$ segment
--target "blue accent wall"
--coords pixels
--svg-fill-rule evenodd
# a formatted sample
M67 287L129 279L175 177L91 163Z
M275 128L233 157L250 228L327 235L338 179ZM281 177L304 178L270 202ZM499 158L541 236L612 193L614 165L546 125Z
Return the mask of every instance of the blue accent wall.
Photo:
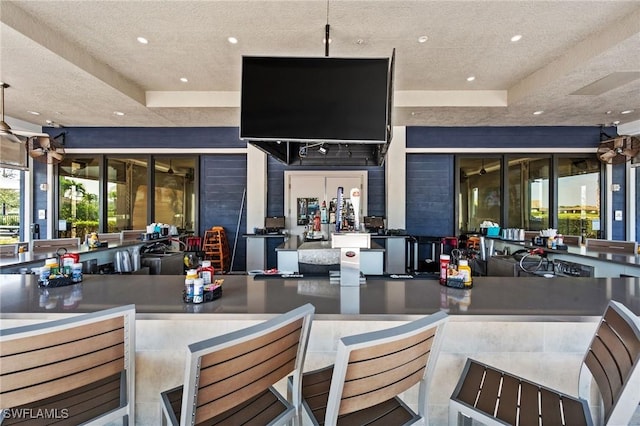
M450 154L407 154L406 159L406 228L409 235L424 236L434 236L441 237L454 235L454 156Z
M240 154L222 154L218 155L205 155L201 157L200 164L200 226L199 235L204 235L204 231L215 226L222 226L228 239L230 254L233 258L232 271L246 271L246 239L241 236L246 228L246 198L243 205L243 194L246 189L247 182L246 155ZM236 240L236 232L238 232L238 237ZM234 244L236 244L234 257Z
M45 128L44 131L54 136L62 132L66 132L65 141L65 147L70 148L149 148L149 154L154 154L153 149L160 148L242 148L246 147L246 142L239 139L239 131L237 127L168 127L160 128L138 127L75 127L61 130L57 128Z
M406 142L407 148L512 148L516 147L529 148L547 148L554 149L559 147L568 148L595 148L600 140L600 127L550 127L407 127ZM610 134L614 134L615 130L606 129Z
M612 166L612 182L606 186L610 188L610 184L618 184L621 186L621 190L612 192L612 213L613 217L611 217L612 225L612 232L609 239L616 240L626 240L625 225L627 221L626 214L627 214L626 203L627 205L625 186L626 178L625 174L626 166L625 164L621 164ZM616 210L621 210L623 213L623 221L618 221L614 220Z

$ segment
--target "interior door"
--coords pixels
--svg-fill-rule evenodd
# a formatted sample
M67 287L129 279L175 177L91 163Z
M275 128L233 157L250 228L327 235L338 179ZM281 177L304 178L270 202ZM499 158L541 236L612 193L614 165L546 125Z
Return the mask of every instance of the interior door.
M320 171L314 172L292 171L285 173L285 205L286 225L291 235L302 235L305 229L305 225L298 225L298 213L300 209L299 202L305 199L313 199L317 198L319 207L324 200L328 209L331 200L337 197L337 188L342 186L344 191L344 198L348 199L351 188L357 187L361 189L360 220L366 213L366 193L367 171ZM332 230L331 224L323 224L322 229L328 236Z

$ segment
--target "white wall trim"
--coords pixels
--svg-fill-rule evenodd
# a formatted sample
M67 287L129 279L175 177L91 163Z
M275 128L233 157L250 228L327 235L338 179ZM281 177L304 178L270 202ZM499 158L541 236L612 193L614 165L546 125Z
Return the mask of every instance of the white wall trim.
M402 126L396 126L393 130L393 137L386 156L385 165L385 201L386 225L388 229L406 229L406 155L407 151L406 144L406 127Z
M601 184L602 189L606 191L606 215L607 219L606 232L605 239L611 239L612 237L614 216L613 207L613 194L611 190L611 186L613 183L613 175L612 171L613 169L611 164L607 164L605 167L605 178L606 186Z
M636 175L638 168L636 167L631 167L629 162L626 163L626 171L627 181L625 186L627 190L626 223L627 224L626 231L626 241L636 241L636 214L637 210L636 201Z

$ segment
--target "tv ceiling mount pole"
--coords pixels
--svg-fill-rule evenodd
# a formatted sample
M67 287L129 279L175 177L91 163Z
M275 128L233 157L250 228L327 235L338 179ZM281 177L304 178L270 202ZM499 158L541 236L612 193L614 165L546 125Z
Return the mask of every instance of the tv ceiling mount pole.
M325 26L325 36L324 40L325 44L325 57L328 57L329 55L330 32L329 17L329 0L327 0L327 22Z

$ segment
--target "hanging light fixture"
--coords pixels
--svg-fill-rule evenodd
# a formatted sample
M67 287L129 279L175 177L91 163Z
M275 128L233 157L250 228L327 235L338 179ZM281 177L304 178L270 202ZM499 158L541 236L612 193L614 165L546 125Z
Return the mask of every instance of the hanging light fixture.
M170 162L169 169L168 168L167 173L171 175L174 174L174 170L172 168L172 161L170 158Z
M9 87L9 85L3 82L0 82L1 93L0 96L0 138L5 141L15 143L21 143L20 139L17 138L13 133L10 127L4 120L4 89Z
M482 159L482 164L481 168L479 172L480 175L485 175L487 172L484 167L484 159Z

